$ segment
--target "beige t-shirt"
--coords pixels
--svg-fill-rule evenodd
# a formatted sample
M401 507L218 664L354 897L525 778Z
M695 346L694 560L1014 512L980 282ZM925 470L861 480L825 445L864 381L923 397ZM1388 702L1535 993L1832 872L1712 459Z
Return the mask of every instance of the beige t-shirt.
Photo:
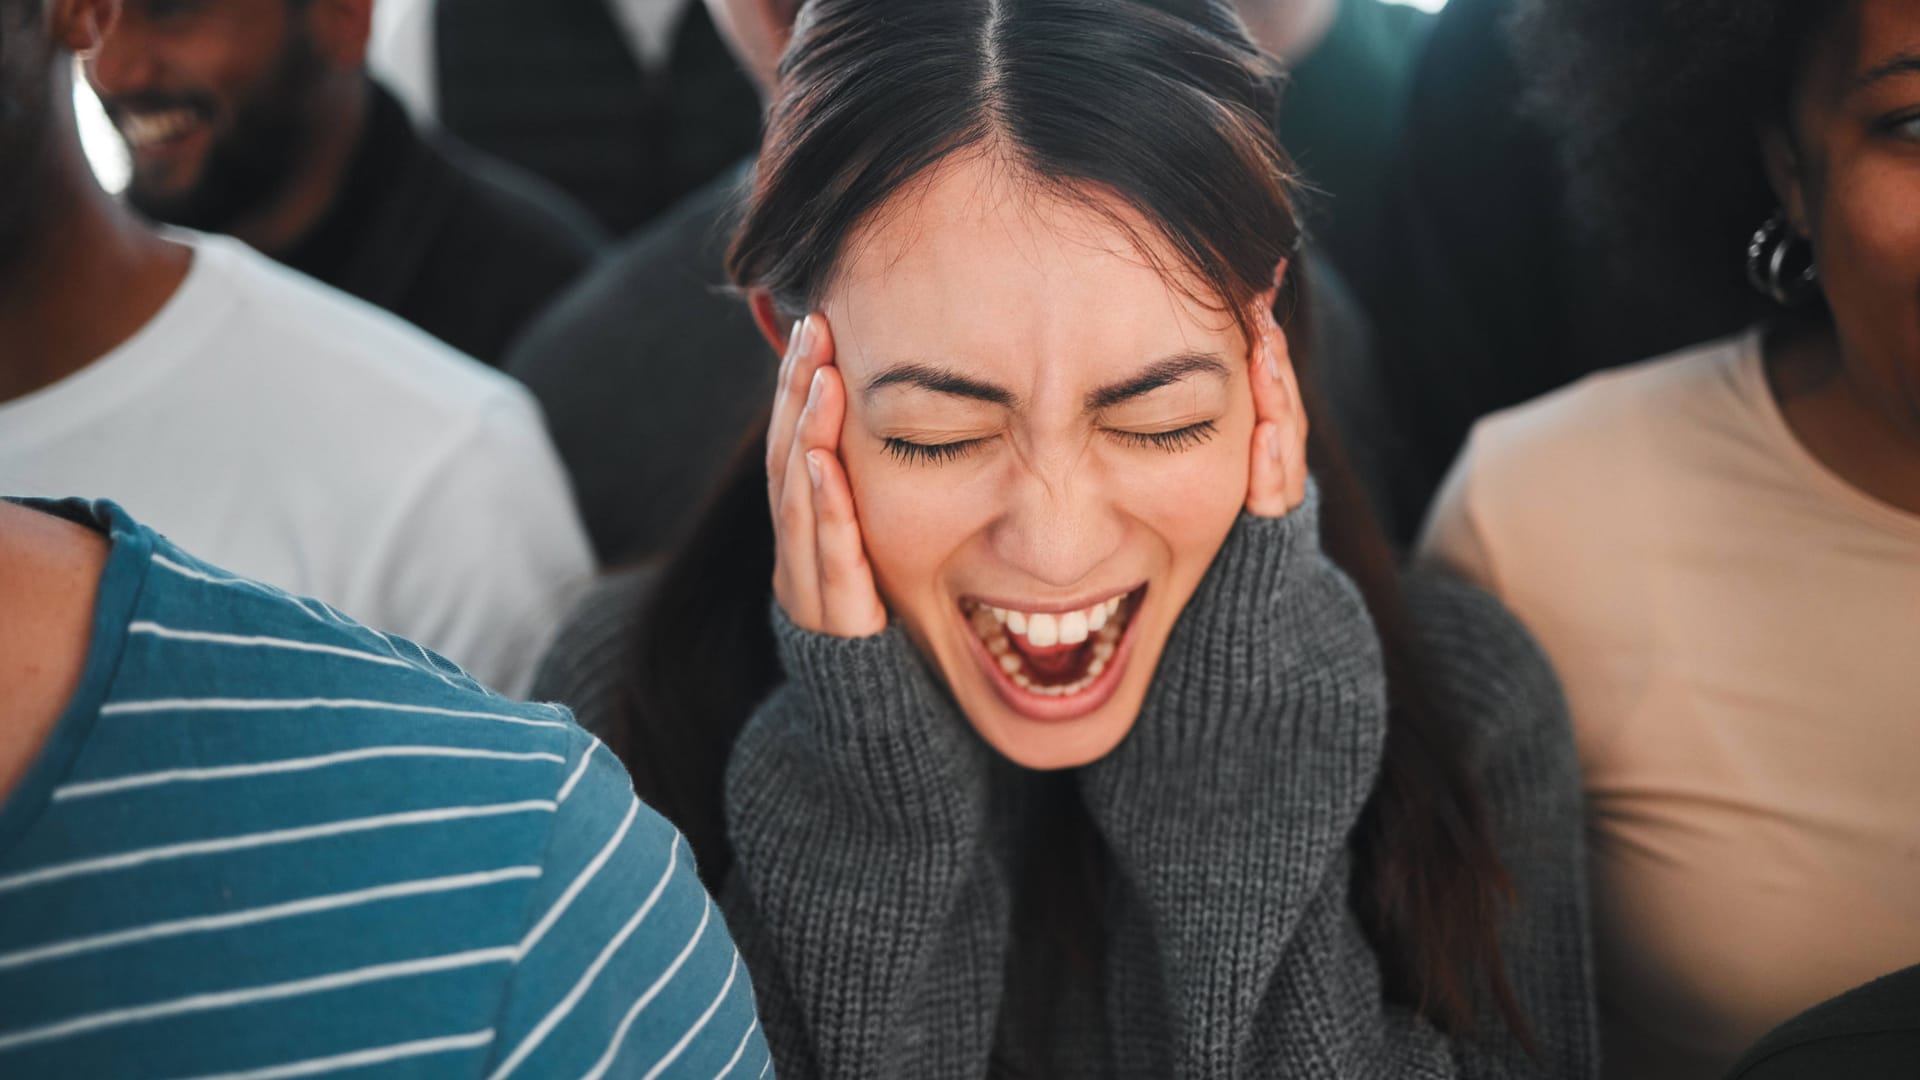
M1421 545L1423 559L1452 568L1501 597L1540 639L1567 688L1589 800L1591 875L1607 1076L1641 1078L1718 1076L1751 1041L1801 1009L1882 974L1920 962L1920 519L1872 499L1832 474L1793 438L1767 387L1757 331L1586 381L1480 423L1443 490Z

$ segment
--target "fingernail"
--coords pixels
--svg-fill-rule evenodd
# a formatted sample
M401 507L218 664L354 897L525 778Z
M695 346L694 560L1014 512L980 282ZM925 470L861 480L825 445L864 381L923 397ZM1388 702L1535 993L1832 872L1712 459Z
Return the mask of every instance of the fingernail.
M805 320L801 319L795 321L790 329L786 351L786 356L790 359L800 354Z
M795 356L806 356L810 349L814 333L814 321L810 315L805 317L798 323L794 336L796 344L795 351Z
M1278 428L1269 426L1265 435L1266 450L1271 460L1278 461L1282 458L1282 444Z
M809 451L804 456L806 465L813 487L817 490L822 486L823 480L822 466L816 456L819 451Z
M1273 347L1272 339L1269 335L1265 340L1264 348L1266 365L1269 376L1275 381L1280 380L1280 369L1277 353Z
M821 395L825 380L825 368L816 370L812 378L805 408L811 410L817 403Z

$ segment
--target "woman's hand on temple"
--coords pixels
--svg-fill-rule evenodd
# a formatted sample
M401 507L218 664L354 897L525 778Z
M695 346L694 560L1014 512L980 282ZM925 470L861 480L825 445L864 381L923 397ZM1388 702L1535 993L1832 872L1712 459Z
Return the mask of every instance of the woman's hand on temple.
M1255 414L1246 510L1255 517L1282 517L1304 502L1307 478L1306 453L1307 419L1283 331L1267 312L1257 353L1249 366Z
M776 533L775 595L789 619L802 629L840 637L867 637L885 630L887 619L867 558L847 478L837 452L846 410L845 387L835 366L831 334L824 316L815 312L797 324L789 337L779 376L767 443L768 495Z

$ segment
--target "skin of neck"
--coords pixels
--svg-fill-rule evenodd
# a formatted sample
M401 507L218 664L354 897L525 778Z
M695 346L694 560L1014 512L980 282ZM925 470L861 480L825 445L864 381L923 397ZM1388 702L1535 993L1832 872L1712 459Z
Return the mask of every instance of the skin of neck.
M174 294L190 267L192 251L158 236L100 188L82 151L73 110L70 63L53 64L50 99L55 114L37 160L22 165L29 175L17 206L3 210L8 220L0 229L0 340L0 403L15 399L60 381L108 353L144 326Z
M366 131L371 92L364 69L332 72L311 98L310 128L314 137L304 144L299 166L290 172L290 183L258 209L235 220L226 231L268 255L283 254L306 237L336 201Z
M1787 319L1770 332L1766 350L1769 387L1791 432L1807 451L1845 482L1875 499L1911 514L1920 515L1920 401L1897 386L1888 386L1858 364L1849 362L1833 325L1820 320Z

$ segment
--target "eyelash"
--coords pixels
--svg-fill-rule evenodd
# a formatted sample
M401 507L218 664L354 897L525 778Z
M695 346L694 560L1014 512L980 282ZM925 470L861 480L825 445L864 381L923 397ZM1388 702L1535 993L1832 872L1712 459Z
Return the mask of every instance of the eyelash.
M907 462L937 464L944 463L959 459L978 447L984 440L980 439L966 440L940 444L923 444L897 438L889 437L884 440L884 450L899 460Z
M1128 444L1145 448L1154 448L1172 452L1177 452L1199 446L1209 440L1216 431L1215 422L1208 420L1170 431L1149 433L1118 431L1109 432L1115 437Z
M1129 445L1175 453L1196 447L1208 441L1217 431L1214 421L1204 421L1185 427L1163 432L1108 431L1110 435ZM960 459L978 448L988 440L982 439L964 440L940 444L925 444L889 437L884 440L884 450L898 460L913 463L940 464Z

